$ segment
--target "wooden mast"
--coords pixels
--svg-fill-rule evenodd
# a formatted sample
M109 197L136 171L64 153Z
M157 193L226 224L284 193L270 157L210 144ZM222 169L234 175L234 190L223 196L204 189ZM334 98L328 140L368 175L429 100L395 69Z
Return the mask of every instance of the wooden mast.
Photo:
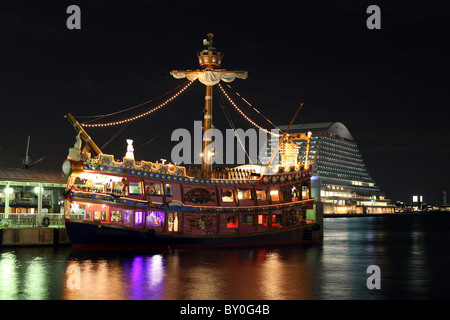
M209 146L212 142L212 119L213 97L213 85L206 85L205 102L203 128L202 151L202 178L211 178L212 174L213 150ZM209 38L204 40L204 44L208 49L198 53L200 66L204 68L207 71L212 71L216 67L220 67L222 57L222 53L214 52L213 41L214 33L208 33L207 36ZM214 62L213 61L213 56L215 57Z
M213 94L213 86L207 84L206 89L205 102L204 117L203 126L202 161L202 176L205 178L211 178L212 172L212 158L214 154L214 150L208 147L212 142L212 110L213 106L212 102Z

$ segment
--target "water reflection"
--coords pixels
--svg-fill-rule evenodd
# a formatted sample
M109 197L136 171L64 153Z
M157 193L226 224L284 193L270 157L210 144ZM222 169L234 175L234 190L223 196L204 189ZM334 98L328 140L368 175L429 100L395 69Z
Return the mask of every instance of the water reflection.
M39 299L47 299L47 293L45 289L45 285L47 281L47 273L44 267L43 258L41 257L33 257L26 268L24 285L25 287L26 299L36 300Z
M450 261L449 217L444 221L400 218L378 219L326 219L324 243L316 245L236 249L192 250L146 254L87 254L73 252L71 248L31 248L3 249L0 253L0 299L35 299L100 300L150 299L154 300L187 299L227 300L232 299L418 299L449 297L450 286L447 274ZM379 265L381 272L381 290L369 290L366 285L368 275L366 271L369 265ZM69 266L79 271L79 287L69 285L73 274Z
M18 285L17 273L16 269L18 265L16 255L12 252L7 252L2 254L0 261L0 288L3 290L0 290L0 299L3 300L13 299L17 299Z

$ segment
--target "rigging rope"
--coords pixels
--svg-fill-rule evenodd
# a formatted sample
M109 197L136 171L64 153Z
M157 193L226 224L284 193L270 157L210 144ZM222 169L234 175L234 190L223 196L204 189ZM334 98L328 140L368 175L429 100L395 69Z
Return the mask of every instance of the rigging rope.
M106 142L101 148L102 151L110 142L111 142L116 138L127 128L128 128L128 125L127 125L125 126L124 126L117 131L116 132L111 138L111 139Z
M136 106L119 111L111 113L105 115L91 116L89 117L96 117L98 118L81 124L82 126L87 127L102 127L113 126L122 124L133 121L148 115L161 108L166 105L177 97L187 89L190 85L196 81L188 81L184 83L184 87L181 85L175 88L156 98L140 104ZM133 117L128 118L123 120L106 123L101 123L89 124L88 122L95 121L99 119L134 109L149 103L154 100L155 100L172 92L181 87L183 88L180 90L170 98L165 101L152 109Z
M268 134L278 137L282 136L282 135L271 132L264 128L260 126L253 121L247 116L245 114L234 102L226 92L223 88L219 82L218 86L222 92L235 109L249 122L254 126Z
M228 84L226 84L228 87L229 88L246 103L259 114L267 121L271 124L281 132L283 131L275 125L271 120L266 117L257 109L236 91Z
M99 119L100 118L108 117L114 115L124 112L140 107L149 103L155 100L157 100L174 91L181 87L184 84L182 84L169 91L157 97L137 105L136 106L125 109L115 112L102 115L84 116L76 116L76 118L96 118L98 119L91 120L91 122Z
M253 164L253 162L250 157L244 145L239 137L239 135L237 135L235 126L227 109L222 94L219 94L220 99L220 103L219 104L230 126L234 131L235 136L237 139L247 157L251 164Z

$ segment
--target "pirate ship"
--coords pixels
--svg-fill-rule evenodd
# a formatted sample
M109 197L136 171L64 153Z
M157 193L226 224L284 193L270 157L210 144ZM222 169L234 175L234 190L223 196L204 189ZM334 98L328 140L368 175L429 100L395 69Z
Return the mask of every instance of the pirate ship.
M68 179L65 195L65 224L72 246L79 249L143 250L152 249L208 247L254 246L305 243L317 242L321 237L321 215L311 194L311 166L307 154L305 163L298 162L298 146L293 140L306 139L308 152L312 133L289 135L288 130L281 135L278 146L266 165L244 165L218 172L212 169L211 152L212 105L213 86L217 85L223 90L220 82L231 82L237 78L246 79L247 71L232 71L220 68L223 55L212 47L212 34L208 34L208 39L204 40L205 49L197 53L201 69L183 71L175 70L170 73L177 79L187 78L187 83L171 98L166 101L163 105L185 90L193 82L198 80L206 86L205 105L203 127L203 154L201 170L191 170L181 165L135 160L131 140L125 157L117 159L112 155L104 154L87 133L84 127L113 125L128 121L127 119L112 123L80 124L71 113L65 115L77 132L76 141L62 165L62 172ZM281 155L281 164L272 164L279 150ZM141 115L145 115L161 107L161 105Z

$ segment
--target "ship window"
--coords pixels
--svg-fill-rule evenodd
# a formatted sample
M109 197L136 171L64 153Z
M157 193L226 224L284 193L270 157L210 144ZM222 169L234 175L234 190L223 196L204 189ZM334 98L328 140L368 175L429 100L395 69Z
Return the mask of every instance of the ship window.
M279 196L279 191L277 190L272 190L271 189L270 194L272 201L280 201Z
M272 216L272 225L280 224L281 222L281 215L277 215L275 214L273 215Z
M308 192L307 187L308 186L303 185L302 188L302 199L307 199L308 197L307 190Z
M122 182L115 182L114 184L113 193L119 195L125 195L125 189L124 191L125 184Z
M141 211L135 211L135 225L142 225L143 219L143 212Z
M101 219L101 212L99 211L94 211L94 220L100 221Z
M105 186L101 183L95 183L93 188L93 192L100 193L105 193Z
M121 221L122 215L121 211L111 211L111 222L116 222L116 223Z
M149 226L162 226L164 223L164 212L156 211L149 211L147 212L146 221L146 225Z
M85 220L91 220L92 218L92 211L86 211L85 218Z
M253 224L254 219L254 215L252 214L246 214L248 215L243 215L242 218L242 223L247 224Z
M171 232L177 232L178 230L178 213L176 212L169 212L168 215L168 231Z
M145 185L145 194L148 196L160 196L161 194L161 184L158 182L146 182Z
M267 194L266 190L256 190L256 194L257 200L267 200Z
M132 211L126 210L124 213L124 223L130 223L131 221Z
M141 183L131 182L129 184L129 194L132 195L140 195L141 193Z
M172 195L172 186L169 184L165 184L165 195L169 197L173 196Z
M233 216L228 216L227 219L227 228L237 228L238 226L238 219L237 215L231 215Z
M252 194L251 189L237 189L238 197L239 200L251 200L252 198Z
M233 190L227 189L222 189L222 202L234 202L234 199Z
M108 220L108 212L106 211L102 211L101 217L101 221L103 222L107 222Z
M268 215L258 215L258 224L263 225L267 225L268 223Z
M297 201L301 200L299 198L299 194L296 187L293 186L291 190L291 197L292 201Z

